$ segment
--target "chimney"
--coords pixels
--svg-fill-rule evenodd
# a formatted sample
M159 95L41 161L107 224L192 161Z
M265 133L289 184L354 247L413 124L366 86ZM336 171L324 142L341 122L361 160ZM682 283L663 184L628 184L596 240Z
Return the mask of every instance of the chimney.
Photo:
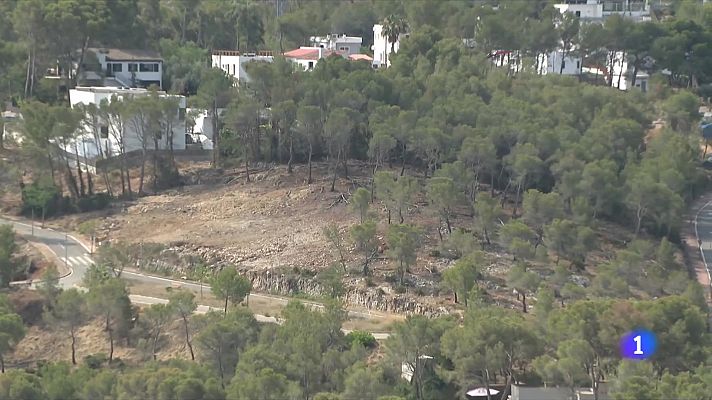
M320 47L318 49L318 58L319 60L322 59L323 55L323 49L324 48Z

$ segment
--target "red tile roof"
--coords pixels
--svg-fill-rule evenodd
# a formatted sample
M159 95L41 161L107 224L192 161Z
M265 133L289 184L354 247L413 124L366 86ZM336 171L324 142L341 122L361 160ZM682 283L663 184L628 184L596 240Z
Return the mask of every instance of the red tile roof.
M353 61L369 61L369 62L373 61L373 58L365 54L351 54L350 56L349 54L349 59Z
M284 58L291 58L313 60L319 60L319 49L305 48L301 48L293 50L284 53ZM324 56L328 50L322 50Z

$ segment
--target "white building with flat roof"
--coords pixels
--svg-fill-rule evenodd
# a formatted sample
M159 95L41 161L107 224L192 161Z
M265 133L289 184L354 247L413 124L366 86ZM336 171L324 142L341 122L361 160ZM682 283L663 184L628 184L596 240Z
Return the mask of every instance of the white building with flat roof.
M245 70L245 64L252 62L273 62L274 58L272 52L266 51L262 51L253 53L249 53L231 50L215 50L212 55L212 66L215 68L220 68L239 82L248 82L251 80Z
M146 88L152 85L162 88L163 60L157 52L145 50L102 48L88 48L82 62L80 81L93 81L111 77L126 87L141 87Z
M349 55L360 53L360 49L363 41L362 37L348 36L345 34L330 34L326 36L314 36L310 37L311 47L318 47L333 51L343 52Z
M97 121L97 129L92 125L85 123L81 126L76 140L68 145L67 152L74 154L76 145L76 153L88 159L100 157L109 158L124 153L141 150L145 141L128 120L124 123L121 131L117 131L117 126L100 117ZM152 92L141 88L84 87L80 86L69 90L70 104L73 109L92 104L98 106L103 102L123 101L127 99L142 96L147 96ZM185 125L186 107L186 100L185 96L167 94L160 90L157 95L162 98L170 97L178 100L178 106L175 111L175 118L172 124L172 149L177 150L184 150L186 146L186 129ZM157 151L171 148L168 135L159 138ZM147 144L148 150L154 150L154 143L152 137Z
M393 48L393 52L397 53L398 52L401 40L409 36L409 34L407 33L400 34L398 39L392 45L383 33L383 25L379 24L373 25L374 40L372 48L373 52L373 60L372 64L374 68L388 67L391 63L390 56L392 46Z
M618 15L638 21L643 21L650 20L650 6L648 0L566 0L561 3L553 5L562 13L567 12L574 14L584 20L600 21L611 15Z

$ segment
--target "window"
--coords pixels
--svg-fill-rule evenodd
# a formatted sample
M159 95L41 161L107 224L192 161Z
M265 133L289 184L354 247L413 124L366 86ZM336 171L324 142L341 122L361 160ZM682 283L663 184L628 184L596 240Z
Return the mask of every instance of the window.
M123 65L119 63L111 63L107 64L107 70L110 72L122 72L123 68L122 69Z
M342 51L348 51L348 48L346 47L339 47L339 50Z
M575 11L575 13L576 17L580 17L581 15L581 11Z
M159 72L159 64L157 63L141 63L140 62L139 67L140 72Z
M108 126L101 126L100 129L100 137L105 139L108 138Z
M185 121L186 113L186 109L184 108L179 108L178 117L179 121Z
M129 63L128 66L128 71L131 72L137 72L138 70L138 64L134 63Z
M314 65L314 62L313 61L309 61L308 64L308 69L311 69L309 70L313 69Z
M579 69L580 69L580 61L577 61L576 64L576 68Z

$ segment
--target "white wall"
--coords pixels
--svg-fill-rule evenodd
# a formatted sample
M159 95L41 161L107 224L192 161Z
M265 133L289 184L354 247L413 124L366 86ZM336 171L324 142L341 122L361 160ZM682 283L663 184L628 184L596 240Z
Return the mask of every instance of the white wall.
M603 17L603 5L594 2L587 4L555 4L554 7L558 9L561 13L568 12L576 15L582 18L587 19L599 19Z
M341 35L330 35L325 37L315 36L310 37L311 46L316 47L321 47L329 50L338 51L345 51L347 55L356 54L360 53L360 49L362 44L362 38L358 37Z
M142 81L154 81L159 82L159 87L162 87L162 76L163 70L162 61L146 61L142 62L138 61L111 61L107 62L106 58L106 54L98 52L96 55L98 60L101 65L102 71L108 75L112 75L119 79L122 82L130 85L134 85L134 79ZM121 64L121 72L110 72L106 69L108 64ZM152 67L157 64L158 70L157 72L141 71L141 64ZM136 70L135 72L131 72L129 68L130 63Z
M229 75L240 81L250 82L250 78L246 72L244 67L246 63L255 61L262 62L273 62L273 56L259 55L238 55L236 51L235 54L228 55L219 53L212 55L212 66L215 68L219 68L226 72Z
M114 100L121 101L125 98L137 96L145 96L149 94L148 90L140 89L94 88L82 88L70 89L70 106L75 109L79 104L100 104L105 98L108 102ZM74 153L75 144L79 153L91 158L99 156L98 145L102 148L107 157L119 155L121 147L118 139L110 132L107 138L100 139L100 143L96 143L90 125L83 125L76 141L68 146L65 150ZM179 119L180 110L186 110L186 100L184 96L168 95L161 91L160 97L174 97L179 99L179 106L176 110L175 118L173 122L173 150L184 150L186 146L185 133L185 118ZM121 136L125 152L137 151L142 149L141 139L130 123L125 123L123 132ZM159 143L159 149L169 149L168 137L162 137ZM147 144L148 149L154 149L154 144L152 140ZM108 122L99 120L99 125L108 127Z
M315 68L319 60L304 59L292 58L288 58L288 60L297 64L300 66L305 70L310 70Z
M372 47L374 54L373 66L377 68L386 67L390 66L391 60L387 58L391 51L391 44L382 33L383 29L383 25L377 24L373 26L374 38L374 43ZM394 45L394 51L397 53L399 49L400 41L404 36L402 33Z
M563 51L557 50L547 54L544 61L540 67L540 73L545 74L579 75L581 73L582 65L582 61L581 57L569 55L564 56ZM561 68L562 57L564 60L564 68L562 72Z

